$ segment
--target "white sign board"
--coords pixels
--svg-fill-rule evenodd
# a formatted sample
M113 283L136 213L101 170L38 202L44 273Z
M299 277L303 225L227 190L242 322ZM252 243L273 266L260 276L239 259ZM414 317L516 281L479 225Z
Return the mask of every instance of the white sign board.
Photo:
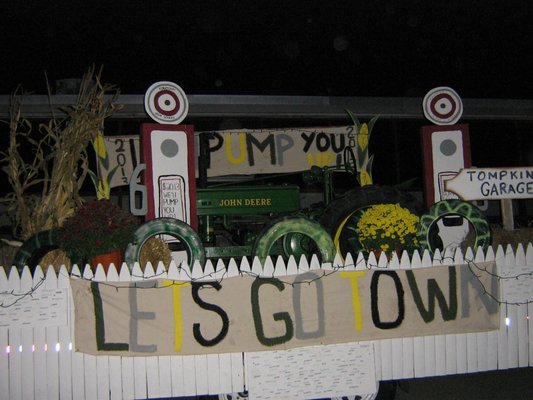
M32 292L25 292L21 293L8 291L0 292L0 328L12 327L54 327L67 326L68 306L68 290L64 288L49 289L39 288Z
M456 193L463 200L492 200L515 199L522 199L533 198L533 167L520 167L518 168L470 168L462 169L457 176L445 182L446 190Z
M349 396L353 398L363 398L359 395L376 393L377 389L374 361L374 354L373 343L349 343L345 344L310 347L264 352L244 352L249 399L261 400L266 399L302 399ZM306 366L303 368L295 368L295 365Z

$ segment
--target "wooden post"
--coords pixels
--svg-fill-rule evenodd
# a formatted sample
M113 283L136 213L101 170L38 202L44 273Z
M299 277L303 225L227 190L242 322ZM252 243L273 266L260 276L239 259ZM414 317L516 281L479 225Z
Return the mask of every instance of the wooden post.
M513 206L512 199L503 199L500 201L502 220L502 225L504 230L513 231L514 227Z

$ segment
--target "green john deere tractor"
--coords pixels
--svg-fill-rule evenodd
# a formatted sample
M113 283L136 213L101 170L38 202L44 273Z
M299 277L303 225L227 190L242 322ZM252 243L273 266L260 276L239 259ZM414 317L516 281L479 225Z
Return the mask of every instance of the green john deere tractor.
M474 205L458 200L438 202L425 213L422 206L412 194L391 187L369 184L361 186L358 181L361 176L361 168L351 147L346 147L340 163L333 167L314 167L298 174L254 177L246 181L220 183L215 185L200 181L196 194L198 230L177 219L165 217L151 220L142 224L136 232L134 241L126 249L125 260L130 266L139 261L142 247L153 236L174 237L168 242L171 250L185 252L189 265L196 261L203 265L206 259L225 259L257 256L262 262L268 256L287 258L293 256L298 260L303 255L316 255L324 263L332 262L337 253L343 258L349 253L355 256L363 249L356 232L357 223L364 210L376 204L398 204L416 215L422 215L418 234L421 250L428 249L432 252L437 246L437 221L446 216L458 216L466 219L473 225L476 239L473 247L488 247L491 241L490 228L486 219ZM25 265L35 266L42 255L53 248L61 248L56 229L39 233L25 242L15 257L13 264L21 271ZM200 159L199 170L206 167ZM314 195L312 202L308 200L310 192Z
M138 230L135 242L131 244L126 253L126 261L130 264L138 260L142 246L151 236L163 234L172 236L178 240L171 243L172 249L186 251L189 260L199 260L202 264L206 259L251 257L258 256L262 261L268 256L280 256L287 258L292 255L298 260L302 256L316 254L322 262L332 262L337 252L343 257L349 252L355 254L362 249L354 230L362 210L375 204L398 203L417 215L421 215L421 207L412 195L389 187L373 185L358 186L356 165L352 152L348 149L344 152L343 163L338 167L314 167L302 173L283 176L289 183L279 183L280 175L251 179L245 182L207 185L196 190L196 199L198 222L198 231L183 222L169 218L158 218L147 222ZM302 201L311 186L314 191L316 202Z

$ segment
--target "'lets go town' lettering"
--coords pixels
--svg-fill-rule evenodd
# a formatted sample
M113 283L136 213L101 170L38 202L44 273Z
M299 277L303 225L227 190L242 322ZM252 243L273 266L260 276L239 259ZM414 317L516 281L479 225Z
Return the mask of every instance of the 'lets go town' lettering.
M447 266L407 270L382 270L344 271L327 274L320 270L292 276L264 278L245 276L205 282L143 281L125 285L72 280L76 314L75 335L77 350L93 354L145 355L150 354L199 354L283 349L321 344L345 343L373 339L494 330L499 326L499 306L492 296L496 297L499 292L497 279L488 272L475 277L467 266ZM490 272L494 267L493 263L482 266Z

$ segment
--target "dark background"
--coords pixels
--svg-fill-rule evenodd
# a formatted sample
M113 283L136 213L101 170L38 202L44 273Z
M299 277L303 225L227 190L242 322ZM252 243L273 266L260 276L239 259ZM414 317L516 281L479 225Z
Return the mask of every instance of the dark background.
M9 95L20 84L26 91L45 95L48 85L54 93L56 80L82 77L89 67L103 68L102 79L117 86L123 94L143 94L152 83L163 80L175 81L187 94L335 96L366 97L421 97L436 86L451 86L462 98L507 99L533 99L533 2L521 0L451 0L249 1L181 1L177 0L53 1L4 1L0 10L0 95ZM373 168L374 181L381 184L397 184L414 178L414 189L422 190L423 174L420 128L430 123L425 119L410 120L380 118L375 126L369 149L375 157ZM521 120L482 119L459 121L469 125L473 166L481 167L507 167L533 165L533 115ZM198 131L235 128L273 128L352 124L348 116L342 121L247 119L185 119ZM140 124L147 120L109 121L105 134L138 134ZM7 144L6 125L2 125L0 143L2 150Z
M533 36L532 32L533 2L520 0L453 0L249 1L181 1L177 0L51 1L3 1L0 12L0 38L2 58L0 65L0 94L10 94L18 84L35 93L46 93L45 71L51 86L57 79L80 78L90 65L104 66L104 78L128 94L141 94L154 81L169 80L177 83L189 94L224 94L366 96L421 96L435 86L451 86L464 98L531 98L533 91Z

